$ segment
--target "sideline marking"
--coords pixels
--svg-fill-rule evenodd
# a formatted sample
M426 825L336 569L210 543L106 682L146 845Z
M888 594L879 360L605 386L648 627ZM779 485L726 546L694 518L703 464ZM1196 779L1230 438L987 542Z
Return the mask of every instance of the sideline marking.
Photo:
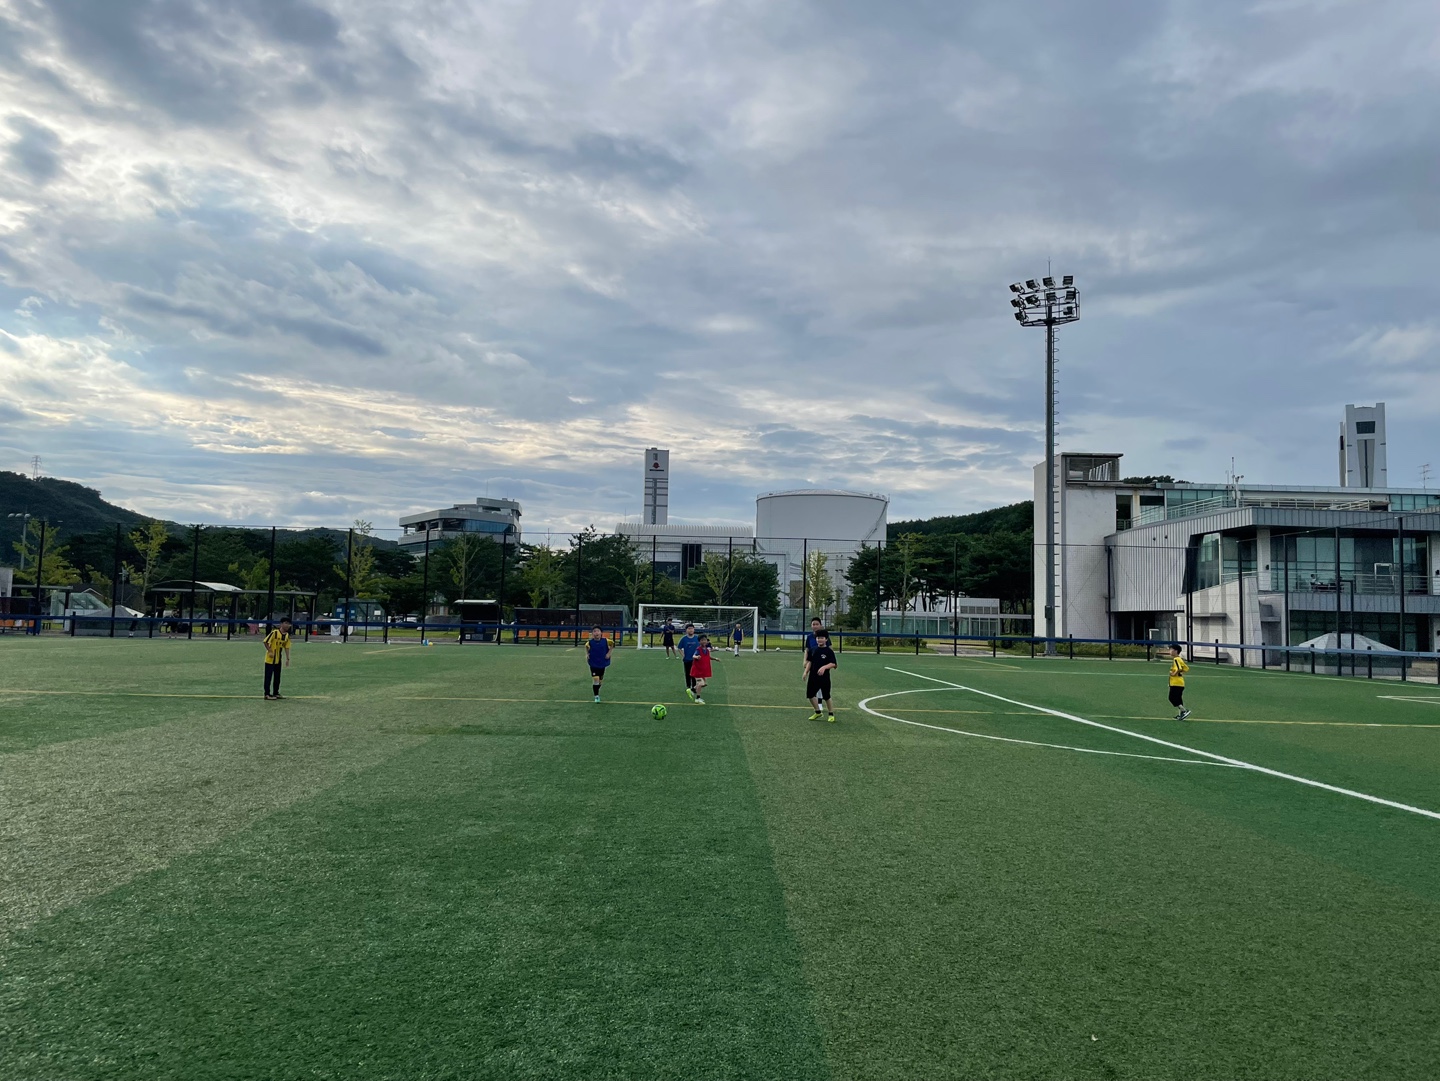
M872 696L858 703L858 708L872 715L912 726L977 738L1044 748L1061 749L1085 753L1208 766L1225 767L1228 763L1121 752L1048 743L972 732L891 716L870 708L869 703L885 698L908 694L932 693L943 688L923 688L893 692Z
M1250 719L1192 718L1185 723L1324 726L1412 729L1440 729L1440 724L1389 722L1338 722ZM1034 716L1030 711L1004 711L892 707L896 712L907 713L955 714L998 716ZM1162 718L1151 716L1123 715L1097 715L1098 718L1149 721L1161 722ZM1413 699L1417 701L1434 701L1440 704L1440 699Z
M1412 813L1440 821L1440 813L1287 773L1240 760L1160 739L1045 707L1010 699L984 691L928 676L886 666L888 670L941 684L1093 727L1139 739L1172 749L1201 756L1223 763L1324 790Z
M1385 695L1377 695L1376 697L1380 699L1435 704L1440 704L1440 697L1420 697Z
M25 695L48 695L118 697L186 698L191 699L249 699L257 696L251 694L177 693L102 691L54 690L32 690L5 688L0 688L0 694ZM287 695L284 699L327 699L331 697L327 695Z

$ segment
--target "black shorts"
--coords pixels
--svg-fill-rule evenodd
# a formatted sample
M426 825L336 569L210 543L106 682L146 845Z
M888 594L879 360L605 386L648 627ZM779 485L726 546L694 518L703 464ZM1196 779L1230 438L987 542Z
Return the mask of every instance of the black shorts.
M662 639L662 644L665 649L674 649L674 637L670 635L665 635Z
M811 675L808 679L807 683L806 698L812 700L818 696L828 703L831 698L831 678L829 672L822 675Z
M606 671L606 667L598 667L590 666L590 672L593 678L598 679L603 679Z
M1171 686L1169 689L1169 703L1174 706L1179 707L1183 706L1183 698L1184 688L1180 686Z

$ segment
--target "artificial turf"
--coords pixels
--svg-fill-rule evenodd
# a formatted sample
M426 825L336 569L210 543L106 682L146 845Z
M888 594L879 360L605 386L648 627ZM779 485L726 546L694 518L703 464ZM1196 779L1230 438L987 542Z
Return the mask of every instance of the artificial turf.
M657 652L620 651L597 707L581 652L558 647L299 644L281 702L262 702L254 643L0 639L0 1077L226 1077L1434 1077L1440 1067L1440 821L1029 710L1026 703L1427 810L1440 810L1440 688L1196 666L1187 695L1194 721L1169 720L1163 664L843 654L836 725L807 721L794 653L722 658L705 707L684 701L678 665Z

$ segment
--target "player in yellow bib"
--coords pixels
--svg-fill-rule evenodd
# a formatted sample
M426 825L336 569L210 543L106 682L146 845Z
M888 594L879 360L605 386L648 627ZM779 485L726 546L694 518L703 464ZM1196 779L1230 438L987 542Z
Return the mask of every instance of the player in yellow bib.
M264 681L264 696L266 700L279 700L283 697L280 693L282 663L287 668L290 663L290 641L291 621L287 618L282 618L277 628L271 630L265 637L263 642L265 650Z
M1185 675L1189 670L1189 666L1182 656L1181 647L1177 644L1171 646L1171 663L1169 673L1169 702L1178 709L1176 720L1184 721L1192 712L1183 705L1183 697L1185 682Z

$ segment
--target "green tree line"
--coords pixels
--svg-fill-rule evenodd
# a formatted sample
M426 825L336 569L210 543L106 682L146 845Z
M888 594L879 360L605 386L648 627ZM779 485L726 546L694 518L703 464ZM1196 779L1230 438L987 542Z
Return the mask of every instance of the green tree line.
M750 553L710 554L681 583L652 572L649 556L623 535L602 535L591 527L559 548L538 544L501 545L487 536L462 536L431 547L428 572L423 558L375 541L368 522L357 521L350 534L329 530L301 536L283 536L275 545L275 589L318 594L322 611L343 597L380 601L393 614L419 613L427 595L446 603L462 599L499 599L505 606L569 608L578 604L625 604L633 613L640 603L755 605L766 617L779 614L779 588L774 566ZM116 532L112 529L47 538L40 566L41 524L34 520L14 548L25 569L16 573L20 582L93 588L109 602L144 608L147 589L165 581L192 579L229 584L251 590L268 590L271 577L269 531L210 526L197 532L153 520L120 535L120 562L125 586L117 591L112 580L116 557Z

